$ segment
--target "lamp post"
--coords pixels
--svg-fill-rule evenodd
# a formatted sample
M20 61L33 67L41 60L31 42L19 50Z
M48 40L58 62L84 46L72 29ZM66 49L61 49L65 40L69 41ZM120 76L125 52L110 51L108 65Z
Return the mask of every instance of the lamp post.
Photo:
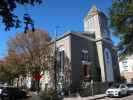
M57 25L55 28L55 33L54 31L55 36L54 45L54 73L55 85L54 83L55 87L55 91L57 92L57 48L56 44L57 36L57 28L59 28Z
M54 82L55 87L55 91L57 91L57 76L56 71L57 73L56 66L56 62L57 64L56 58L57 54L56 56L56 33L57 33L55 28L55 34L54 47L54 74L55 84Z
M93 78L91 81L91 85L92 97L94 95L93 84Z

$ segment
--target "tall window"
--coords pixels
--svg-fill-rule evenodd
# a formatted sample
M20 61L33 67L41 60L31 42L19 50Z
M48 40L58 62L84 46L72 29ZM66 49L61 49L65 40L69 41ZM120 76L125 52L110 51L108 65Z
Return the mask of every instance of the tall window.
M59 66L60 72L63 72L64 68L64 50L60 51L59 52Z
M84 65L84 76L87 76L88 74L88 66L86 65Z
M128 64L126 60L122 62L124 70L124 71L128 71Z
M82 62L83 61L88 61L88 50L84 50L83 48L81 55Z
M122 62L123 65L127 65L127 61L126 60Z
M83 74L85 78L90 78L90 66L86 65L84 65L83 68Z
M88 27L90 32L94 32L94 18L92 16L88 21Z

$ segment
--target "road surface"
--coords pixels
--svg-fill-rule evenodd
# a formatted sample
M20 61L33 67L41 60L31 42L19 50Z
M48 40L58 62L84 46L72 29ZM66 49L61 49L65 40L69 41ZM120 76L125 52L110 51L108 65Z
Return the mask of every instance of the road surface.
M116 98L112 98L106 97L102 99L97 99L100 100L133 100L133 93L132 95L124 96L126 97Z

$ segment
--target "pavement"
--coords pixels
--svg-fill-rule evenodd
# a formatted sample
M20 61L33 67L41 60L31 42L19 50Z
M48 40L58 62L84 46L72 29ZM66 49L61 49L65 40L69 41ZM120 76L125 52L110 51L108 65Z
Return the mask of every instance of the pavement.
M41 100L37 93L38 92L31 92L29 93L30 97L24 100Z
M99 94L101 95L97 95L85 97L76 96L78 97L66 97L62 100L92 100L101 99L107 96L104 94ZM41 100L37 94L33 92L31 95L33 95L29 98L24 100Z
M99 99L97 100L133 100L133 94L130 94L130 95L118 98L111 98L107 97Z
M62 100L95 100L105 98L107 96L104 94L101 94L97 95L85 97L81 97L79 96L77 97L66 97Z

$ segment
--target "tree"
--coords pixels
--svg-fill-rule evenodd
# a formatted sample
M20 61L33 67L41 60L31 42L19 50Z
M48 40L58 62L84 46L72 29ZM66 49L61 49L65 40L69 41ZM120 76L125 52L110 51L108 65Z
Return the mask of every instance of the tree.
M0 80L3 81L7 82L12 84L14 79L17 78L18 78L18 82L19 80L19 76L21 76L25 77L26 76L28 71L27 70L25 65L25 61L23 55L21 55L15 54L17 53L12 51L8 52L8 54L4 59L2 63L0 65L0 73L1 71L0 76Z
M27 72L26 68L25 63L22 56L19 55L14 52L10 52L9 51L8 56L5 57L5 63L6 61L5 67L8 69L6 69L11 75L12 76L11 81L14 81L12 80L17 79L17 87L20 80L19 76L21 76L25 77L27 73Z
M48 34L47 32L39 30L34 31L36 32L28 31L28 33L27 34L21 33L17 34L17 36L16 37L9 40L8 45L8 51L11 52L15 52L16 56L17 54L19 58L20 56L20 61L23 61L22 65L23 64L26 68L25 70L33 76L35 76L39 74L40 75L42 71L46 70L47 69L51 70L50 69L49 67L53 67L49 65L49 61L50 63L52 56L51 58L52 51L51 47L49 45L51 39ZM39 80L38 81L39 83Z
M111 25L114 31L115 35L119 36L121 39L121 41L119 45L120 51L122 48L122 51L123 49L125 54L132 53L133 51L133 0L114 0L114 1L110 10L110 15Z
M20 25L20 20L19 20L17 15L15 15L13 11L14 11L14 10L18 5L19 4L23 5L26 4L36 5L34 4L39 3L40 5L41 1L42 0L1 0L0 3L0 16L2 17L2 21L5 25L5 30L9 30L10 28L14 27L18 28Z
M0 81L2 82L6 82L8 80L6 76L5 68L4 63L6 62L2 60L1 62L0 60L0 73L1 71L0 76Z
M8 61L4 59L3 61L4 62L0 64L0 73L1 71L0 76L0 81L3 82L4 82L12 84L13 82L14 77L16 77L14 71L15 73L14 68L15 70L15 66L10 66L10 64L6 62L8 62Z

